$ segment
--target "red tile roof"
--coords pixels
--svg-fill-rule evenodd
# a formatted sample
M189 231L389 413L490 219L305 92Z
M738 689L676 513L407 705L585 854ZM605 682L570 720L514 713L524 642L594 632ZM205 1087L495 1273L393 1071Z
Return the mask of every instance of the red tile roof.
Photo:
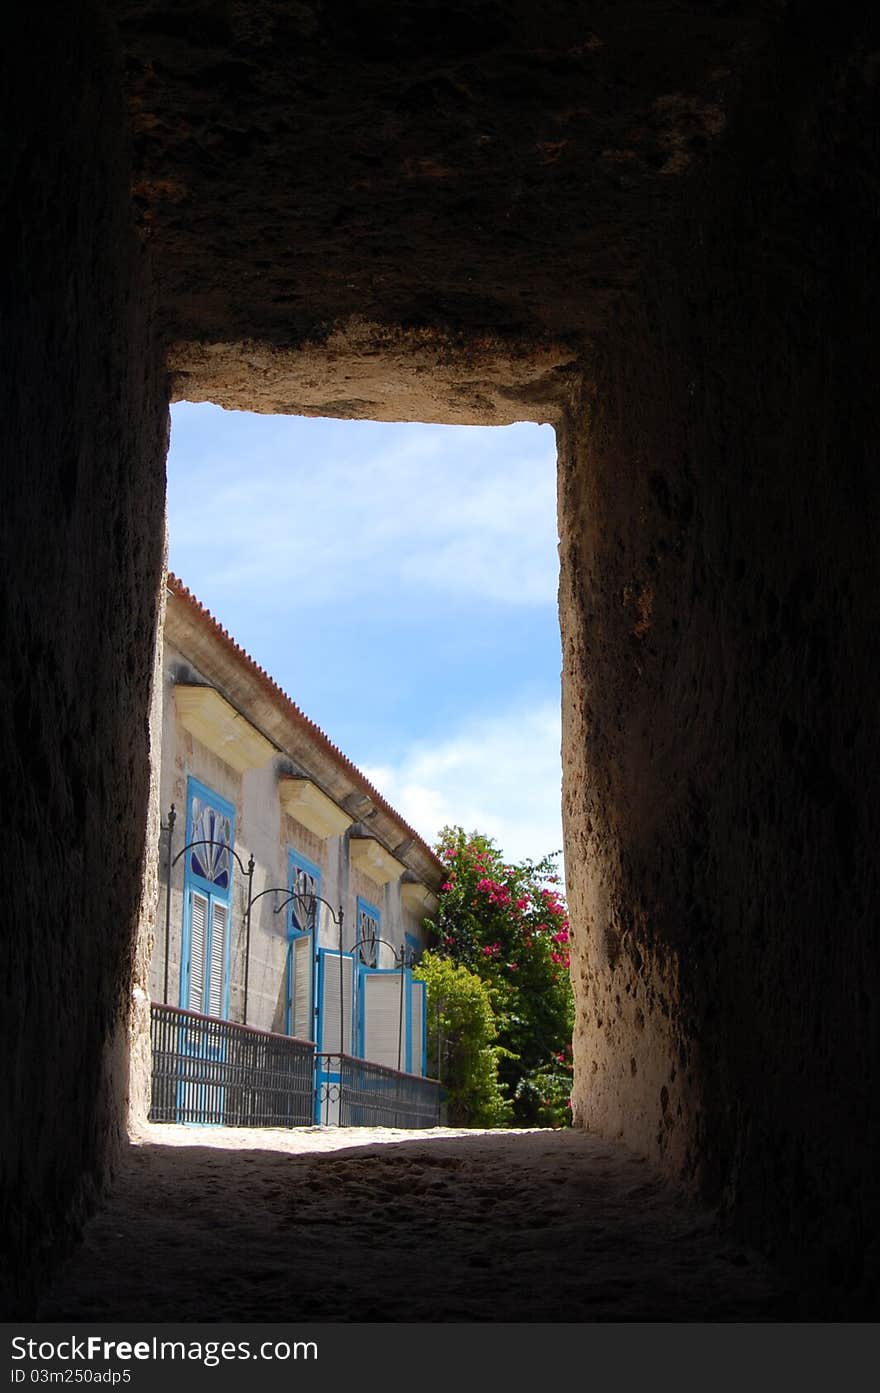
M187 606L190 612L226 646L259 683L283 715L305 730L313 741L324 748L345 771L355 786L392 817L406 834L414 840L429 856L440 873L445 874L445 867L427 843L401 816L357 767L329 738L321 728L304 713L257 662L246 652L178 577L169 571L167 575L167 585L170 592Z

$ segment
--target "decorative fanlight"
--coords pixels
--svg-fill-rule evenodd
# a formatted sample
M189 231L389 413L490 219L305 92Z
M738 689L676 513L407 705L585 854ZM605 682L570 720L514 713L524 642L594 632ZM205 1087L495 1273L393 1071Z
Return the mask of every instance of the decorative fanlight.
M231 826L230 818L199 798L192 798L192 809L191 866L193 873L223 889L229 887Z

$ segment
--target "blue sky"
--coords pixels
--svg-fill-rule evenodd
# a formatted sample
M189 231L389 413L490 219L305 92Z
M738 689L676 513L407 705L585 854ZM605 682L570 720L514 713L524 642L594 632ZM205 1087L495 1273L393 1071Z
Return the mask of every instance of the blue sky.
M560 823L558 565L555 498L555 439L552 427L523 424L497 428L351 422L228 412L207 403L174 405L168 470L169 565L235 638L355 763L429 842L447 821L492 834L509 858L538 857L561 847Z

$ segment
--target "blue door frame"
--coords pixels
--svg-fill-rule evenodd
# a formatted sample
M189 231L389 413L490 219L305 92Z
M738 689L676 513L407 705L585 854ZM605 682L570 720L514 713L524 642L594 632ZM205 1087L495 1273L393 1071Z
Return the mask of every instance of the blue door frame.
M322 1099L325 1089L341 1082L341 1073L329 1067L321 1054L339 1054L341 1044L345 1044L344 1053L352 1054L354 1033L355 962L353 953L340 953L335 950L319 948L317 952L318 966L316 987L317 1003L315 1019L316 1056L315 1121L321 1123ZM328 1021L327 1001L341 996L337 1021ZM347 1025L347 1040L340 1038L339 1019ZM340 957L342 961L343 983L340 993ZM349 999L346 1007L345 983L349 983Z
M302 906L291 900L288 907L287 935L288 939L285 1032L289 1035L293 1034L293 995L295 987L293 940L306 936L310 937L312 949L309 961L311 1001L308 1038L316 1038L317 983L315 970L315 954L319 933L320 904L316 903L315 912L309 922L304 922ZM311 892L320 897L322 876L320 868L297 851L288 848L288 889L292 893L300 887L305 894Z
M235 814L233 805L191 775L187 781L187 811L184 874L179 999L181 1007L192 1008L192 965L193 913L197 898L204 916L201 979L197 996L201 1015L212 1015L211 1006L216 1003L218 1018L229 1018L229 967L231 932L231 907ZM180 1105L191 1119L201 1110L204 1123L211 1121L218 1125L223 1121L224 1091L211 1083L212 1066L223 1061L225 1043L211 1037L209 1028L194 1022L182 1027L181 1052L193 1059L193 1079L178 1085ZM216 845L190 844L213 838L228 823L228 837L217 838L230 848L224 858ZM222 934L219 983L214 982L217 934Z

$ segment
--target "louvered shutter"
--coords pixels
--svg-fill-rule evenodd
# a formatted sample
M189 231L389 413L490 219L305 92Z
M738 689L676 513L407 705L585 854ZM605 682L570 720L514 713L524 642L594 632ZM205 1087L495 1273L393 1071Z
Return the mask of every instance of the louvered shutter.
M320 1014L320 1049L325 1052L338 1052L340 1048L340 954L322 949L320 953L322 960ZM344 1053L350 1054L353 995L353 957L349 954L342 954L342 1048Z
M406 1069L406 1023L405 1019L406 999L401 993L401 973L396 971L363 972L361 980L363 995L363 1056L366 1060L395 1069ZM401 1010L405 1016L401 1022Z
M313 942L311 934L304 934L291 941L291 970L293 978L291 992L291 1032L294 1037L306 1040L313 1040L314 1033L312 975Z
M426 984L422 981L410 980L411 1008L410 1012L411 1028L410 1033L408 1071L414 1074L423 1075L425 1071L424 1061L425 1057L425 996Z
M190 1010L202 1013L204 1008L205 960L209 901L207 897L195 891L190 891L190 932L188 998L186 1005Z
M228 919L228 906L220 901L212 900L211 909L210 966L208 990L208 1006L206 1014L220 1018L223 1013L223 994L226 932Z

